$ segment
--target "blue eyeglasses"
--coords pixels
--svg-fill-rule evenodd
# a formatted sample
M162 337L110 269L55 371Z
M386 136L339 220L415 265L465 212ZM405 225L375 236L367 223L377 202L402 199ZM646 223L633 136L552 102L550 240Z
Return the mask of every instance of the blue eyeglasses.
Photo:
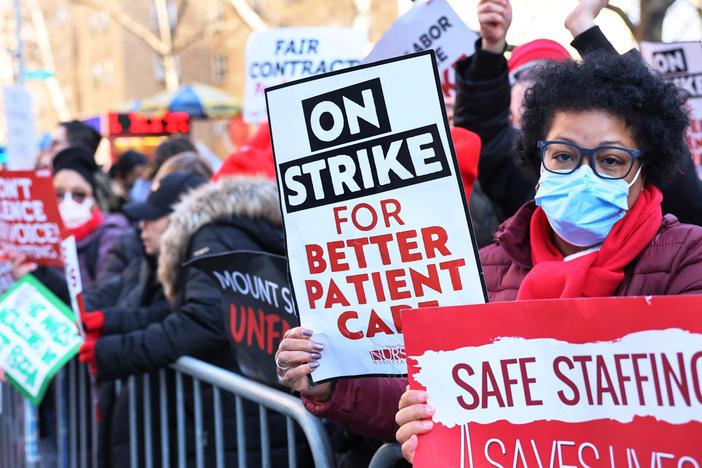
M587 154L590 166L597 176L606 179L623 179L630 173L636 159L642 156L641 150L614 146L601 146L594 148L583 148L573 143L561 141L547 141L541 140L536 144L540 150L543 167L550 172L558 174L570 174L580 167L583 159Z

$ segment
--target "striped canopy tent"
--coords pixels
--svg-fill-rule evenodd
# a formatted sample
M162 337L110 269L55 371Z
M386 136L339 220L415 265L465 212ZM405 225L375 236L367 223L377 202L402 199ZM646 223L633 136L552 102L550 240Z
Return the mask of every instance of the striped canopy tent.
M162 113L167 111L188 113L191 117L206 118L230 118L240 114L242 107L238 99L214 87L202 84L188 84L180 86L176 91L166 91L142 100L137 111L146 114Z

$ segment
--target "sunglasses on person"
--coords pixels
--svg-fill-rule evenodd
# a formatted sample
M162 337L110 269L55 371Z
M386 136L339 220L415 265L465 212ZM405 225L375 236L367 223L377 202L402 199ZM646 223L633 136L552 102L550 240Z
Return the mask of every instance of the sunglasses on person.
M87 192L80 190L70 191L67 192L57 191L56 194L58 201L59 202L63 201L66 196L70 197L74 201L79 204L86 200L90 196Z

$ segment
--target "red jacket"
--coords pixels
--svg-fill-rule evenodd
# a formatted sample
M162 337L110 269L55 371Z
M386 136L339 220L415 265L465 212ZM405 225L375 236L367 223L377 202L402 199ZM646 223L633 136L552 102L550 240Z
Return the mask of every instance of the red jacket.
M634 261L624 269L625 277L614 296L702 294L702 227L679 223L673 215L666 215L656 236ZM328 402L320 403L311 398L303 397L303 401L308 410L317 416L326 418L356 433L385 440L393 440L397 428L394 419L400 397L405 391L407 380L399 378L358 378L337 381L332 397ZM532 267L529 237L529 224L536 205L531 201L521 207L513 217L507 220L496 235L494 243L479 250L490 302L515 301L522 280Z

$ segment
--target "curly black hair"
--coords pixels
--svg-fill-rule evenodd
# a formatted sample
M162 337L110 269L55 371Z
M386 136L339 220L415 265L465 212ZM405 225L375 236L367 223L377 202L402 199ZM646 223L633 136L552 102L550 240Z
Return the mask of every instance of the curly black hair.
M622 118L630 129L642 153L642 158L647 182L660 187L674 174L687 151L684 137L689 121L685 106L686 95L673 84L665 82L660 75L649 68L637 54L629 53L622 56L610 53L593 53L587 55L584 61L546 62L535 72L533 85L526 91L523 104L522 133L517 147L521 165L538 177L541 161L537 141L545 139L556 111L568 111L602 110Z

